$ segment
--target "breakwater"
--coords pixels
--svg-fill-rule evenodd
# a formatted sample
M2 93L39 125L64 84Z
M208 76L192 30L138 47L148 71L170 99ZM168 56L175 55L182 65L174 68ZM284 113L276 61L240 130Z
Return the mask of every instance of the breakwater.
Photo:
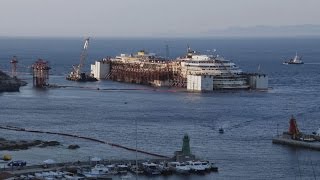
M10 126L0 126L0 129L2 129L14 131L20 131L34 133L42 133L47 134L58 135L63 136L76 138L86 140L95 142L112 146L113 147L124 149L130 151L148 155L153 156L159 158L170 158L167 156L155 153L149 152L142 150L137 149L125 146L118 144L105 141L94 138L71 134L59 132L54 132L37 130L27 129L18 127Z
M294 147L306 148L309 149L316 150L320 151L320 143L318 142L309 142L298 140L290 139L286 137L282 136L277 136L272 139L272 143L277 144L288 145Z

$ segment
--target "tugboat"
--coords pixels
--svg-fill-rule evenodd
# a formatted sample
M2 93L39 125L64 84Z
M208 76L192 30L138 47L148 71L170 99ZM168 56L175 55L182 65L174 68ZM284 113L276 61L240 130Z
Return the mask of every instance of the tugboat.
M301 60L302 58L301 57L297 55L297 52L295 56L293 59L291 59L288 61L283 62L283 64L287 65L290 64L303 64L305 63Z

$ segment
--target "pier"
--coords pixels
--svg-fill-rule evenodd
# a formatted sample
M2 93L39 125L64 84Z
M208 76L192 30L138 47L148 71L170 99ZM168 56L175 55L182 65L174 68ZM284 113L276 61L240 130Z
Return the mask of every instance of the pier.
M301 140L294 140L284 136L277 136L272 139L272 143L277 144L288 145L294 147L305 148L320 151L320 142L308 142Z
M316 150L320 151L320 138L319 134L307 134L300 132L300 131L297 124L296 119L292 116L290 120L289 121L289 128L287 132L283 132L283 134L282 135L278 135L272 139L272 143L277 144L288 145L294 147L306 148L309 149Z

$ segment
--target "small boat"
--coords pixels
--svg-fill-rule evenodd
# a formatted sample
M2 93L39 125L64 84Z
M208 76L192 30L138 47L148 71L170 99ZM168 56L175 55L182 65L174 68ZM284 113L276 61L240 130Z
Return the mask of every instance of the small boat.
M160 175L161 173L161 171L159 169L157 164L148 162L143 162L145 163L142 163L143 168L146 174L147 173L149 175Z
M224 133L224 129L223 128L219 128L219 133L222 134Z
M109 172L109 173L113 175L118 174L117 168L114 164L110 164L105 166L108 168Z
M187 161L187 163L189 167L191 172L200 173L204 173L206 171L206 167L202 165L202 162L198 161Z
M297 55L297 52L294 58L284 62L282 63L287 65L290 64L303 64L305 63L301 60L302 58L301 57Z
M94 178L109 177L108 175L110 174L108 168L101 164L98 164L94 167L90 169L92 170L85 172L81 173L87 178Z
M211 164L207 161L200 161L202 165L205 169L206 171L210 171L211 168Z
M138 165L139 166L133 165L131 165L130 168L129 168L132 173L137 174L143 174L144 172L142 168Z
M188 174L190 171L190 167L188 166L184 163L176 162L169 162L168 165L170 169L178 173L183 174Z
M122 164L118 164L116 167L118 174L127 174L128 170L129 169L127 165Z
M158 167L162 175L169 175L173 173L172 169L171 171L170 169L167 162L160 162L158 165Z

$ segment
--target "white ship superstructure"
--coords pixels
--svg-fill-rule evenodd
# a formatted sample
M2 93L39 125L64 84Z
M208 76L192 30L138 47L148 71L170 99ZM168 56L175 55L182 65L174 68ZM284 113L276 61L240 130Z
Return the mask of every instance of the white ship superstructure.
M181 72L184 77L188 79L188 83L192 83L188 89L193 89L194 84L201 84L200 82L198 83L200 77L201 82L210 85L206 89L210 89L211 87L210 82L201 80L205 78L209 78L213 80L212 89L245 89L249 88L246 78L242 73L242 70L232 62L229 60L227 60L222 57L211 55L198 54L194 51L188 48L188 52L187 56L182 58L178 58L179 61L181 61ZM198 79L196 80L189 80L192 79ZM196 88L199 89L204 89L202 88Z

